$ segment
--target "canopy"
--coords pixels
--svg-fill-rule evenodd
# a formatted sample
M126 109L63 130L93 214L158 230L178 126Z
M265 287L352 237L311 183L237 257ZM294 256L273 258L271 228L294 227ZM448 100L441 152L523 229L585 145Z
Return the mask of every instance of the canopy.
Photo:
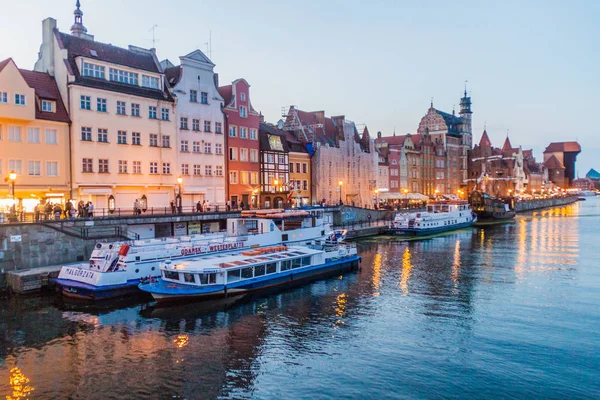
M401 193L385 192L387 193L382 193L377 196L381 200L394 200L398 199L409 200L413 200L426 201L430 198L428 196L418 193L406 193L408 194Z

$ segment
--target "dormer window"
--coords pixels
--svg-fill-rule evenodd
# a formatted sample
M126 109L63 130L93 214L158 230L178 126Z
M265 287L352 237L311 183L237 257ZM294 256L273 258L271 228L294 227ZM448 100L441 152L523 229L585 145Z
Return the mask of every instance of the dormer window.
M246 95L245 93L241 93L240 96L240 100L242 101L246 101Z
M53 102L45 100L42 100L41 104L42 112L54 112L53 107Z
M25 95L19 94L15 94L15 104L18 105L22 105L22 106L26 105L25 99Z
M113 81L133 85L138 85L138 74L134 73L113 68L109 68L109 77L111 81Z
M155 89L159 89L159 79L156 77L149 76L145 75L142 75L142 86L145 87Z
M83 64L83 76L87 76L96 78L105 79L105 67L85 62Z

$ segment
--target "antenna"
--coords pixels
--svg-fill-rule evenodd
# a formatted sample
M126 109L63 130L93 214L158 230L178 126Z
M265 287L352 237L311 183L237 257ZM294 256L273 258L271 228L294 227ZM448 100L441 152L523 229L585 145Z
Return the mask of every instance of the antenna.
M204 43L206 45L207 49L207 54L210 60L211 58L212 60L212 30L210 30L209 33L209 41Z
M468 80L465 80L464 82L465 86L465 90L464 92L466 98L467 95L467 86Z
M158 39L156 39L155 35L155 31L158 26L157 24L156 24L152 26L152 27L149 31L153 32L152 33L152 47L155 48L156 48L155 44Z

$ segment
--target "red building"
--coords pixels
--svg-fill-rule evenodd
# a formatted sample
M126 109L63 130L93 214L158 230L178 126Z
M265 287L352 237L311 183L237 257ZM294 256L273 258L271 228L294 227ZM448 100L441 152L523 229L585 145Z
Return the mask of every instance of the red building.
M225 128L227 153L226 157L227 173L227 198L233 209L242 205L246 208L255 207L259 204L259 175L260 171L258 130L260 119L260 115L251 105L249 93L250 84L244 79L237 79L230 85L219 87L219 93L224 99Z

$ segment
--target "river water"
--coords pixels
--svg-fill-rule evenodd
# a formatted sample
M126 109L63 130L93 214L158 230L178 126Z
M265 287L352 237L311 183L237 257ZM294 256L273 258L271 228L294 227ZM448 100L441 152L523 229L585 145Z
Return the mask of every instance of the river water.
M424 241L398 242L386 236L359 242L359 252L364 258L359 271L209 313L197 305L155 310L143 303L113 304L110 309L88 309L62 304L51 295L0 300L0 397L41 399L244 398L270 399L521 398L600 398L600 197L564 207L519 215L515 224L479 229L466 229Z

